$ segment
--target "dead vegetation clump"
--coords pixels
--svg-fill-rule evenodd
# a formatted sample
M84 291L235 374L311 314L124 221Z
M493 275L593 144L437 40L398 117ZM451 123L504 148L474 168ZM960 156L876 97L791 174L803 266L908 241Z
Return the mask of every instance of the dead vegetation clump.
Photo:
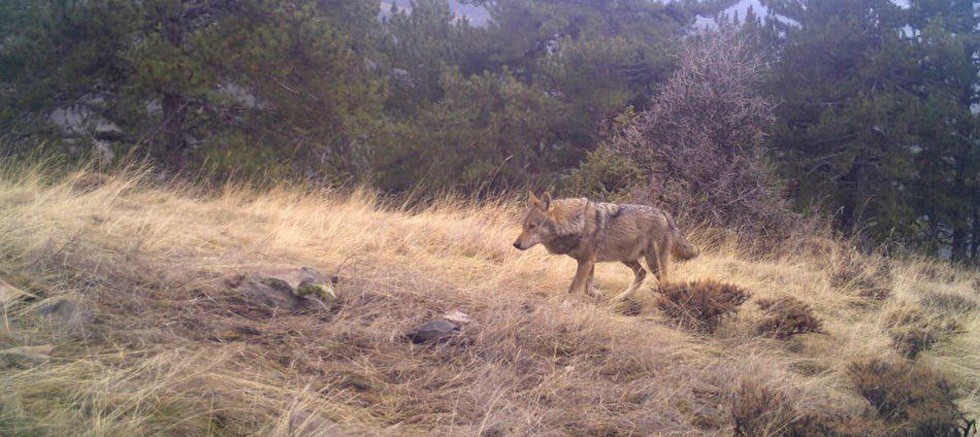
M712 280L701 280L685 283L669 283L659 286L656 290L659 294L656 303L657 307L681 326L692 331L709 334L715 332L724 317L736 315L740 305L744 303L751 295L737 286Z
M764 313L764 317L757 327L757 332L762 335L767 335L782 339L788 338L798 334L821 332L821 321L814 315L810 306L795 298L788 296L782 296L775 298L760 299L756 303Z
M966 314L975 311L978 306L977 302L960 295L951 293L933 291L929 291L919 300L923 307L933 310L938 313L945 313Z
M914 436L962 436L970 435L970 428L975 426L973 422L967 421L955 403L956 395L953 387L946 377L929 368L915 365L905 361L895 361L878 358L869 358L852 363L848 370L856 389L875 409L880 418L894 427L898 427L901 431L895 434Z
M756 381L743 381L732 397L731 408L733 431L736 436L748 437L774 435L789 435L787 428L796 420L798 415L795 409L783 393L769 388Z
M920 275L924 278L930 281L949 284L956 281L956 272L947 264L941 264L934 262L924 262L919 271Z
M787 395L781 391L773 389L755 380L749 380L741 383L732 397L731 408L731 415L734 435L741 437L758 437L771 436L800 437L817 435L828 436L858 436L867 435L872 429L873 424L861 418L831 415L823 416L801 413Z
M917 306L906 306L894 309L885 314L883 320L883 325L887 333L892 340L894 347L907 358L914 359L922 352L931 348L937 343L956 333L959 328L958 324L955 320L939 315L930 315Z

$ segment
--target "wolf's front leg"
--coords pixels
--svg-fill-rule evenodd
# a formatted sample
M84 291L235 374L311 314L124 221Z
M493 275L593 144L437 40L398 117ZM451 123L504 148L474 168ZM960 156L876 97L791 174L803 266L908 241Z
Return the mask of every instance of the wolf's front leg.
M592 260L579 260L578 267L574 279L569 289L569 293L585 293L586 287L590 285L590 278L595 262Z

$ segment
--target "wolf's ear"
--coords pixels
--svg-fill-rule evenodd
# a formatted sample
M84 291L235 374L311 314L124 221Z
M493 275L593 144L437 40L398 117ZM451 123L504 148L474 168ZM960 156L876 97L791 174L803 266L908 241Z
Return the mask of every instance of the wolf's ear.
M541 199L538 198L534 193L534 192L529 190L529 204L536 208L541 209L543 209L542 206L543 205Z
M542 196L540 200L541 205L540 208L541 210L546 211L549 209L550 205L552 199L550 193L545 192Z

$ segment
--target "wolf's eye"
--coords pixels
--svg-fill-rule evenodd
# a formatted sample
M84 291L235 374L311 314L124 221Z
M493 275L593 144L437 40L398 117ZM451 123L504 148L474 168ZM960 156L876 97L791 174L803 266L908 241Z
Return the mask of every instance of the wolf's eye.
M528 225L528 229L533 229L538 226L537 225L532 223Z

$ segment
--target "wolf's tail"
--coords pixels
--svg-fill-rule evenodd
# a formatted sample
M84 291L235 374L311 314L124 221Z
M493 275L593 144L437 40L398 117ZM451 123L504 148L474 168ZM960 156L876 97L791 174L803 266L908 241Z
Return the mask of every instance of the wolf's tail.
M672 234L672 243L671 252L674 257L680 260L688 260L694 258L699 255L699 250L696 246L689 242L676 226L675 222L672 217L668 217L668 222L671 234Z

